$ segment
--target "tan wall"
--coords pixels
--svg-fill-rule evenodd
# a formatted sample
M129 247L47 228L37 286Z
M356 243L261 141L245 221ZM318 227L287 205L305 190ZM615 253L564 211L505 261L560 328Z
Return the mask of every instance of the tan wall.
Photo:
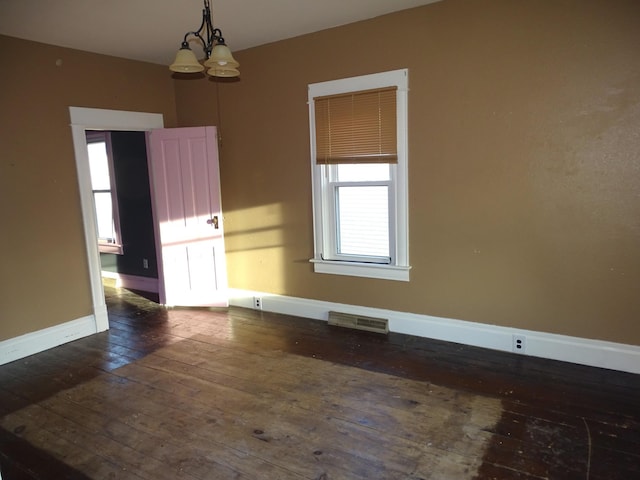
M635 0L551 0L520 2L509 0L446 0L432 5L240 52L241 81L217 85L211 81L175 81L179 124L221 123L223 138L221 158L223 204L226 214L229 279L231 287L397 310L640 345L640 68L640 3ZM308 262L312 249L307 83L409 67L410 234L411 282L406 283L314 274Z
M440 3L240 52L242 80L217 84L209 80L175 80L175 92L166 68L32 43L0 36L0 157L0 247L3 253L0 298L0 341L90 314L90 297L68 111L69 105L164 113L166 126L212 124L222 126L221 166L231 287L399 310L640 345L640 197L640 55L640 3L634 0L583 0L519 2L508 0L445 0ZM314 274L308 260L313 254L306 91L309 83L405 67L410 69L410 228L411 282L405 283Z
M176 122L173 82L165 67L59 48L0 36L0 219L0 250L2 254L0 282L0 341L92 314L90 290L68 107L75 106L164 113L165 125L173 126Z

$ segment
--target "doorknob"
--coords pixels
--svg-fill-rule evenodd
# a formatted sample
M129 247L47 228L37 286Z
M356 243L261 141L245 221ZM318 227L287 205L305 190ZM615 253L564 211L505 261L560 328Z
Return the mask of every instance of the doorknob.
M215 229L218 229L219 227L218 215L213 217L207 220L207 224L212 225L213 225Z

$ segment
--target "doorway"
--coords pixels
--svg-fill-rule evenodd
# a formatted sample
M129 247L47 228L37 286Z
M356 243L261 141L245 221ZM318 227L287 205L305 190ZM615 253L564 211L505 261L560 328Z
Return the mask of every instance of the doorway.
M86 130L128 131L140 131L144 132L165 127L162 114L109 110L80 107L69 107L75 154L81 204L81 208L90 281L95 329L96 333L109 329L106 304L102 280L100 259L98 249L97 227L94 213L88 155L86 145Z
M94 210L98 226L98 244L103 280L111 280L119 287L158 294L158 273L147 149L145 132L131 131L101 131L91 130L86 132L90 165Z

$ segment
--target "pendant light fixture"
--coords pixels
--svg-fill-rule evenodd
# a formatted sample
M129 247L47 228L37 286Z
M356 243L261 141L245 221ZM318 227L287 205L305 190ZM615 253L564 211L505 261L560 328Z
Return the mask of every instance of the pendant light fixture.
M226 45L220 29L213 27L209 0L204 0L204 6L202 14L202 22L197 31L191 31L186 33L174 62L169 67L171 71L182 73L195 73L202 72L206 66L208 75L218 77L239 77L239 63L234 59L230 50ZM202 41L205 57L204 66L197 59L195 54L190 48L188 40L191 35Z

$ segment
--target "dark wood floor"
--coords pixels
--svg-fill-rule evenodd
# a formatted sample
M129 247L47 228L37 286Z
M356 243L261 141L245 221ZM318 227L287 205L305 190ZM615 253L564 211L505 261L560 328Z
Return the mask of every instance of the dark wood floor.
M385 479L640 479L640 376L519 356L397 334L381 335L331 327L321 322L237 308L227 310L167 309L125 290L106 288L111 330L0 367L0 464L2 479L169 478L202 479L234 478Z

